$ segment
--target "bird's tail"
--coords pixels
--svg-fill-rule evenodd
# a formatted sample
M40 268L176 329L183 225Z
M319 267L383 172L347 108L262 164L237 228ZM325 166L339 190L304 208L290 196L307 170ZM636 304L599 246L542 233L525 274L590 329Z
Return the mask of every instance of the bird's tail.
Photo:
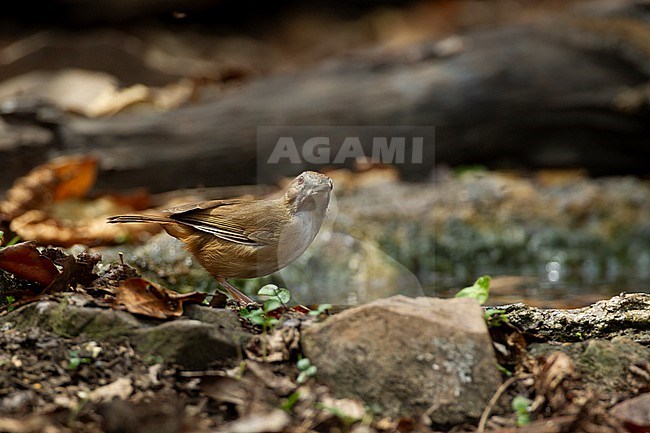
M175 222L173 220L167 217L160 215L129 214L125 215L121 215L109 217L107 221L109 223L158 223L160 224L171 223Z

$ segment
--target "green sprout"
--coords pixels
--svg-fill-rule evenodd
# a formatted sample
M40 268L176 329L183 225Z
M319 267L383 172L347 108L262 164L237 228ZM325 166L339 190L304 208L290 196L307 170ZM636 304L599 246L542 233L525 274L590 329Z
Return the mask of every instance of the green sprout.
M280 320L268 314L281 308L286 308L286 304L291 300L291 294L287 289L278 287L272 284L269 284L262 287L258 292L258 296L263 296L267 298L263 303L261 308L248 309L244 307L240 312L241 317L248 320L255 325L261 326L265 333L274 327Z
M311 316L319 317L322 314L326 313L327 311L328 310L332 308L332 304L319 304L316 310L312 310L307 313Z
M296 365L300 372L296 380L297 384L301 384L307 381L308 378L313 377L317 374L317 367L310 362L312 361L308 358L302 358L298 360Z
M271 313L282 308L286 308L286 304L291 300L291 294L287 289L281 288L271 284L262 287L258 292L258 296L263 296L267 298L263 303L261 308L256 308L250 309L246 308L242 308L239 313L241 317L248 320L253 324L262 327L263 335L266 336L268 332L274 328L280 322L277 318L272 316ZM266 340L265 338L262 350L263 357L266 357Z
M288 413L291 413L294 407L297 403L299 400L300 396L299 392L295 391L287 397L283 403L280 406L281 409Z
M69 370L75 370L82 364L91 364L92 360L90 357L80 357L78 351L72 350L70 352L70 357L67 368Z
M530 417L530 406L533 402L531 400L525 397L521 396L517 396L512 399L511 406L514 411L517 417L516 421L518 426L523 426L528 424L531 422Z
M506 311L502 309L497 309L491 308L484 311L484 318L489 328L490 327L496 327L500 326L509 322L509 320L507 316Z
M16 236L10 240L6 245L3 245L6 247L14 245L20 240L20 236ZM2 245L4 238L4 232L2 231L0 231L0 245Z
M485 275L478 278L472 286L466 287L459 291L455 296L457 298L471 298L476 299L482 306L486 302L489 296L491 277L487 275Z
M280 304L269 303L268 301L264 303L262 308L255 308L250 310L247 308L240 309L240 316L245 319L249 320L253 325L261 326L264 332L265 333L274 327L280 320L269 315L269 313L281 307Z
M500 364L497 364L496 366L498 371L508 377L512 377L513 375L514 374L505 367Z
M291 299L291 294L289 290L285 288L280 288L273 284L268 284L259 289L258 294L259 296L263 296L267 298L267 301L274 300L280 303L284 308L288 304Z

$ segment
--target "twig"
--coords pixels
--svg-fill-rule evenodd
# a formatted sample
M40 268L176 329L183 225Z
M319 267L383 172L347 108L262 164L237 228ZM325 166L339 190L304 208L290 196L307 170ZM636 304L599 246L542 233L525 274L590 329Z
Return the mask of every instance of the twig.
M507 389L509 386L517 380L527 377L528 375L523 376L514 376L510 378L501 384L492 397L485 408L481 416L476 433L483 433L489 416L492 410L501 396Z

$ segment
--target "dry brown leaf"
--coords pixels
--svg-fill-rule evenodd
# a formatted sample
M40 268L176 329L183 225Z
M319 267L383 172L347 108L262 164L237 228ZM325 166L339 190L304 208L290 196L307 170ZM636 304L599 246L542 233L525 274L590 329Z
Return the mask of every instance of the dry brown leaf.
M228 376L210 377L206 377L202 378L200 387L202 392L209 397L219 403L226 403L234 405L238 414L243 417L248 415L267 411L277 404L278 398L276 394L257 379L257 378L245 373L244 377L240 378Z
M91 117L111 116L123 110L127 107L140 103L149 101L151 97L151 90L146 86L142 84L136 84L126 88L106 88L86 109L87 114Z
M86 287L91 285L99 276L93 273L94 266L100 261L101 257L99 254L91 254L82 252L76 256L69 255L58 249L54 248L48 248L42 252L44 256L50 259L54 263L61 268L61 273L56 279L48 288L48 292L52 293L66 290L70 287L75 287L79 285Z
M160 231L160 227L152 224L114 225L106 224L106 216L122 212L125 208L109 204L107 199L99 199L80 203L76 212L80 214L86 209L95 211L99 214L91 218L77 217L73 214L67 214L55 209L50 209L51 213L40 210L30 210L12 220L10 226L11 230L22 238L32 240L42 245L48 245L68 247L77 244L92 245L109 245L119 243L129 238L141 238Z
M40 253L32 242L25 242L10 246L0 249L0 268L16 276L39 284L46 287L53 283L60 274L58 269L51 260Z
M32 209L42 209L56 201L67 198L84 196L93 185L95 181L97 168L97 160L91 157L78 155L57 158L35 168L26 175L16 180L10 190L6 193L5 198L0 204L0 220L11 221L16 217Z
M570 380L575 378L576 374L575 368L573 362L570 357L562 352L557 351L550 354L542 366L539 385L540 385L540 391L545 394L554 393L562 386L565 380Z
M57 182L54 188L53 195L54 202L70 198L78 198L85 197L94 184L97 176L97 159L87 156L78 156L53 161L49 164L56 175Z
M250 384L246 381L239 380L228 376L217 376L215 377L208 377L202 378L200 386L202 393L219 403L229 403L239 407L244 407L250 399L249 386Z
M134 388L131 379L127 377L120 377L111 383L94 389L89 394L88 399L93 402L107 402L117 398L125 401L133 392Z
M116 291L115 304L124 306L131 313L144 315L150 317L162 319L181 316L183 312L182 307L183 302L190 302L201 303L205 298L207 294L195 292L181 294L159 286L142 278L131 278L122 281Z
M580 413L582 408L589 399L591 397L583 392L574 392L578 388L578 383L580 375L576 369L573 360L566 354L559 351L551 353L547 358L542 360L537 370L535 384L535 390L538 397L542 400L546 402L546 406L554 412L562 414L575 414Z
M140 191L129 196L106 196L91 200L82 200L94 184L97 173L97 160L91 157L81 156L67 156L53 160L34 169L27 175L17 180L7 193L4 201L0 202L0 220L10 221L10 229L23 239L35 241L39 244L69 247L75 244L95 245L120 243L129 238L139 238L159 230L156 226L149 225L143 230L143 225L131 226L114 226L106 224L106 216L150 207L150 197L148 193Z
M252 360L247 360L246 365L247 371L251 372L256 378L258 383L263 383L268 388L280 395L287 395L294 391L297 385L288 377L274 374L274 373L267 363L263 363Z
M54 71L47 71L38 68L0 82L0 99L5 100L12 98L20 98L26 95L33 99L47 101L66 111L87 115L87 108L98 96L108 89L118 87L118 79L108 73L74 68L59 69Z
M284 411L280 409L274 409L269 412L252 413L237 420L229 423L214 431L217 433L223 432L234 433L277 433L284 431L286 427L290 424L291 420L288 414Z

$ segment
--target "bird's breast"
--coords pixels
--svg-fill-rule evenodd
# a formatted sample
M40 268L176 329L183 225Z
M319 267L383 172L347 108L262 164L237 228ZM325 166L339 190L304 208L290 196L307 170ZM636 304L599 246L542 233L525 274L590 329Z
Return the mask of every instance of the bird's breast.
M298 258L308 247L317 235L322 223L323 218L314 212L303 211L295 213L292 217L289 224L282 228L279 239L278 248L278 262L281 268L289 264Z

